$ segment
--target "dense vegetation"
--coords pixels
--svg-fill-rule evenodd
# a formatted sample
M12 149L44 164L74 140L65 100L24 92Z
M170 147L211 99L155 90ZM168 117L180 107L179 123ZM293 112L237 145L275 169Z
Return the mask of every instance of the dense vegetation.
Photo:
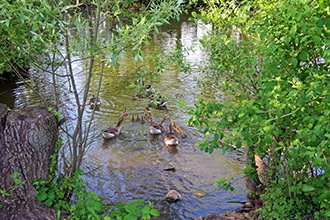
M201 41L210 55L211 59L206 73L208 77L207 83L212 83L228 97L225 102L208 102L201 100L191 112L194 116L190 121L192 125L205 127L205 139L199 145L203 151L210 152L221 146L224 150L245 147L249 160L245 172L258 185L258 191L261 195L262 206L259 211L263 219L305 219L311 217L318 219L330 218L329 163L330 151L329 147L330 129L329 125L330 103L329 85L330 55L330 1L301 0L283 1L260 0L258 1L218 1L217 5L212 1L206 1L208 7L199 14L194 13L194 17L213 25L213 32ZM257 179L254 156L263 158L258 168L264 168Z
M0 73L11 72L21 78L22 68L28 64L33 68L33 74L46 74L48 89L52 91L50 96L46 96L32 87L28 87L39 96L45 106L58 117L65 120L65 106L69 95L73 94L72 99L77 108L77 120L67 120L62 127L62 136L58 141L58 149L52 160L50 168L51 174L47 180L35 180L34 184L39 193L35 196L46 205L58 211L58 216L62 213L73 219L138 219L136 218L148 219L159 214L151 202L136 200L126 203L119 203L114 206L104 205L102 199L94 193L87 193L85 186L81 178L81 164L84 156L90 144L90 130L94 116L94 110L89 121L83 121L84 107L81 103L87 103L87 98L90 94L91 78L97 62L99 81L98 90L94 91L97 99L103 77L103 69L108 68L116 68L123 51L131 50L136 61L142 62L145 58L142 47L147 44L151 38L150 32L159 32L157 28L173 19L178 19L182 11L181 1L128 1L124 0L106 1L66 1L6 0L1 2L0 34L1 38L0 45L1 54L0 59ZM78 91L75 79L74 64L77 60L83 60L84 65L83 70L86 77L83 87L84 91ZM144 73L136 75L140 80L132 79L132 83L139 82L144 77ZM7 189L0 189L1 196L7 196ZM107 34L102 26L106 26L109 31ZM17 180L21 177L17 175Z
M245 173L259 189L249 196L260 200L259 209L262 219L304 219L308 218L323 219L330 217L329 164L330 151L329 146L330 99L329 84L330 2L322 0L309 0L275 1L271 0L239 1L193 1L189 1L194 7L203 6L200 10L192 13L194 18L212 24L212 32L200 41L210 56L209 65L202 67L206 77L205 85L211 85L226 95L225 102L200 100L191 111L192 117L189 121L191 125L204 127L204 141L198 144L201 149L210 153L216 148L222 147L224 151L242 147L246 149L248 161ZM88 132L94 116L85 128L81 120L84 110L79 103L85 103L89 92L91 76L96 58L102 60L102 68L115 68L121 53L124 49L131 49L136 61L144 62L142 46L148 43L151 32L158 32L158 27L174 18L178 19L183 10L181 1L103 1L99 0L79 2L65 1L5 0L0 3L1 10L0 25L0 73L15 70L15 66L24 66L27 62L38 72L46 72L52 75L53 94L52 101L55 105L51 109L58 115L64 105L61 94L66 88L59 87L62 77L68 77L75 96L78 120L69 125L64 132L70 139L70 143L59 143L59 152L69 149L70 154L59 153L63 158L55 156L51 167L52 173L48 180L36 180L35 185L39 192L36 196L47 205L61 211L65 211L78 219L97 219L112 211L107 218L120 219L134 219L140 216L147 220L152 215L159 215L150 203L138 200L125 204L117 204L116 208L104 206L99 197L92 193L87 193L81 180L81 162L88 145ZM72 69L73 57L77 54L86 62L86 82L82 100L78 94ZM106 21L110 24L111 34L101 36L100 24ZM264 171L257 173L254 157L262 158ZM60 168L63 175L57 176L59 159L65 161L65 166ZM57 69L65 63L67 72L61 73ZM162 73L160 64L157 74ZM103 83L101 73L99 82Z

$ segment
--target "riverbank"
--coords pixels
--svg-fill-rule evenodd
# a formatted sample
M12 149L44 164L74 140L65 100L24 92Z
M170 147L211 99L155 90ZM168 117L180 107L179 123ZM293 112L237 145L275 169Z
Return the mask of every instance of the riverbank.
M249 203L246 203L240 208L236 210L232 211L226 211L226 212L221 214L213 213L206 215L208 216L202 217L201 216L193 220L245 220L258 219L258 215L255 210L253 206Z

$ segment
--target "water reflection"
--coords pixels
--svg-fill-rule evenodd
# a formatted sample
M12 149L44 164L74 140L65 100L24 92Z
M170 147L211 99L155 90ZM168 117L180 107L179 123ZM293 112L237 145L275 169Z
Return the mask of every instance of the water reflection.
M161 211L161 219L190 219L213 212L221 213L226 210L238 208L238 204L228 203L228 201L245 201L245 187L243 178L235 182L236 192L226 192L216 189L214 182L220 177L240 177L243 166L242 162L235 159L241 156L235 153L224 155L219 151L209 154L202 152L195 147L195 143L203 138L201 132L193 128L187 126L186 122L190 116L187 113L188 107L192 106L205 92L198 87L193 77L199 77L198 68L193 66L207 61L207 56L201 49L198 39L199 31L193 23L184 20L167 27L162 27L160 35L154 37L154 43L148 46L148 50L153 51L156 47L159 51L159 55L168 54L181 47L186 56L187 60L193 68L193 73L188 76L184 73L179 71L176 66L167 66L165 73L157 78L153 85L157 90L169 98L168 110L170 114L170 118L175 120L188 134L188 138L181 139L178 146L169 148L164 145L163 140L164 134L154 136L149 134L149 123L142 124L128 120L123 121L122 134L114 140L105 141L99 136L93 148L85 158L85 164L89 170L96 170L91 174L84 176L89 189L95 191L110 202L127 201L134 199L146 199L154 202L156 207ZM110 72L105 74L101 95L109 104L102 107L95 119L95 129L108 127L115 120L117 116L125 107L130 115L142 114L149 100L131 100L135 90L129 86L134 73L132 57L128 53L123 56L118 72ZM174 204L167 203L164 198L169 189L176 189L182 196L182 200ZM162 121L165 111L152 109L155 121ZM193 196L193 192L211 192L203 198L197 198ZM181 109L177 103L184 99L188 105ZM175 172L163 171L169 167L175 167ZM193 48L194 52L187 53L185 48ZM220 97L213 93L213 97ZM167 121L163 127L167 128Z
M15 96L16 83L9 81L7 82L0 82L0 103L6 104L10 109L14 108Z
M235 159L242 156L237 153L232 153L224 155L219 151L209 154L200 151L194 144L202 139L202 133L196 129L187 126L188 115L187 110L201 97L209 99L220 99L222 94L215 94L211 87L207 91L198 87L195 79L200 77L198 68L194 65L207 61L207 55L201 48L199 37L207 28L193 24L184 18L181 22L175 22L168 26L162 27L160 35L154 36L153 44L149 45L145 53L157 49L160 56L170 53L179 47L193 69L191 76L179 71L175 65L166 66L165 73L159 76L153 83L154 88L169 99L168 111L172 119L184 129L189 137L180 140L179 146L169 148L164 145L163 140L164 134L154 136L149 134L149 123L142 124L138 122L133 122L128 118L124 120L121 135L113 140L103 140L102 135L102 130L116 123L119 115L126 109L130 115L142 115L148 103L147 99L131 100L135 91L130 85L134 78L133 58L129 52L123 54L118 70L109 70L104 73L100 94L102 105L95 115L91 132L91 147L84 159L83 168L87 173L83 176L89 190L94 191L109 202L128 201L135 199L143 199L153 201L161 213L160 219L190 219L216 212L220 213L230 209L235 209L240 206L228 201L245 201L245 184L243 179L234 182L235 192L227 192L215 189L214 182L220 177L231 177L240 178L244 163ZM174 204L167 203L164 198L169 189L176 189L182 196L182 200ZM78 92L84 88L85 75L81 74L83 63L76 62ZM76 104L71 102L71 94L66 94L68 101L65 106L69 118L74 119L76 115ZM90 94L96 93L100 77L99 68L95 67ZM161 121L166 111L151 109L155 121ZM193 192L209 192L204 198L197 198L193 196ZM86 108L84 119L89 120L93 110ZM178 103L183 100L187 103L187 107L179 107ZM22 100L20 94L26 91L24 87L23 91L17 92L18 99ZM175 167L175 172L164 171L170 167ZM187 52L186 48L193 48L194 52ZM167 128L167 121L163 126Z

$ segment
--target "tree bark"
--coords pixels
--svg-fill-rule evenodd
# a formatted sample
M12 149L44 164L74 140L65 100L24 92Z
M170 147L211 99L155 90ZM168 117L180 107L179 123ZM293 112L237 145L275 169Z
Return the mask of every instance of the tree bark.
M0 104L0 173L1 177L0 182L0 203L2 207L0 210L0 219L55 219L56 214L55 210L47 207L42 203L37 200L34 196L37 192L31 182L36 179L47 179L49 173L50 157L55 151L58 134L57 118L45 108L36 106L30 106L13 110L8 113L7 106ZM21 184L15 184L11 174L17 173L19 179L23 181Z

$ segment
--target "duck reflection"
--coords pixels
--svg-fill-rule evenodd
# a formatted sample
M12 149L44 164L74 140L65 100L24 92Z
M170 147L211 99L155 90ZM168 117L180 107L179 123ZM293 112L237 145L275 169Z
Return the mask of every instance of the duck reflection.
M175 145L176 146L172 145L170 146L166 146L166 147L171 154L177 154L178 152L177 146Z

